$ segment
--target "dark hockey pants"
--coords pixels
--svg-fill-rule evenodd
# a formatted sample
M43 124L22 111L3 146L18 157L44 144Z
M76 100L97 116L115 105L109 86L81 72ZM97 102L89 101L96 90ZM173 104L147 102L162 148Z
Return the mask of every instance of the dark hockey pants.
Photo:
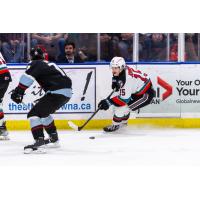
M30 118L31 125L31 129L34 139L36 140L40 137L44 137L43 128L45 128L45 129L50 136L52 135L50 134L57 134L56 126L55 126L53 118L49 115L55 113L58 109L70 100L70 98L64 96L59 94L49 94L51 93L47 94L39 100L37 104L30 110L27 117Z

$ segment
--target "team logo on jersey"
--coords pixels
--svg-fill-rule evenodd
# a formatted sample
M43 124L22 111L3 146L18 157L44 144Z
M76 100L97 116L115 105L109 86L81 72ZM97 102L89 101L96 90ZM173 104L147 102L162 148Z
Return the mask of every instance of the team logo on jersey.
M5 76L4 79L6 81L10 80L10 77Z

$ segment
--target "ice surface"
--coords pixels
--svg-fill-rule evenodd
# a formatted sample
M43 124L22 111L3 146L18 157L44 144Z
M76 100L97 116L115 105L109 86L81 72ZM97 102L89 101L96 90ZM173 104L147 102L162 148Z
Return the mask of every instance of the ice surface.
M82 131L78 132L72 131L59 131L61 148L57 149L47 149L47 154L37 155L27 155L23 154L23 146L33 143L31 132L29 131L14 131L10 132L11 141L0 141L0 165L102 165L138 165L142 164L145 165L149 164L164 165L173 164L178 165L187 164L191 165L200 164L200 129L151 129L129 128L121 133L105 134L101 131ZM93 140L89 139L90 136L96 136Z

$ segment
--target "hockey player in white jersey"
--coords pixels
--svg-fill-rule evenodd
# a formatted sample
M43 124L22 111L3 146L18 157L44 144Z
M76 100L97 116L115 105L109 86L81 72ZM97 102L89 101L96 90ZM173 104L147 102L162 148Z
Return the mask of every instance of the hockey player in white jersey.
M98 106L102 110L107 110L112 104L114 108L114 113L113 118L112 125L105 127L104 130L106 132L111 132L115 131L124 126L126 126L130 115L130 111L134 111L150 104L155 94L151 81L147 74L126 65L125 60L121 57L114 57L110 63L110 67L112 70L113 77L112 80L112 89L115 89L116 92L108 99L101 100Z
M7 140L9 139L8 134L7 128L6 127L6 123L4 118L3 105L3 99L6 92L8 88L10 82L12 81L10 73L8 69L5 61L1 53L0 54L0 140Z

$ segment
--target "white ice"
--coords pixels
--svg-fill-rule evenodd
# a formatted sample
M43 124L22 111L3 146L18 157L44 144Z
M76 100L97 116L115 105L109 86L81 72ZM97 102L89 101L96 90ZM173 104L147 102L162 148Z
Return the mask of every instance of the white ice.
M84 131L79 132L71 131L59 131L61 148L57 149L47 149L47 154L37 155L27 155L23 154L23 146L33 143L31 132L29 131L14 131L10 132L11 141L0 141L0 165L78 165L116 165L163 165L183 165L181 164L190 165L200 165L200 129L151 129L149 128L143 129L132 127L134 128L129 128L121 133L111 134L105 134L101 131ZM90 136L96 136L93 140L89 139Z

